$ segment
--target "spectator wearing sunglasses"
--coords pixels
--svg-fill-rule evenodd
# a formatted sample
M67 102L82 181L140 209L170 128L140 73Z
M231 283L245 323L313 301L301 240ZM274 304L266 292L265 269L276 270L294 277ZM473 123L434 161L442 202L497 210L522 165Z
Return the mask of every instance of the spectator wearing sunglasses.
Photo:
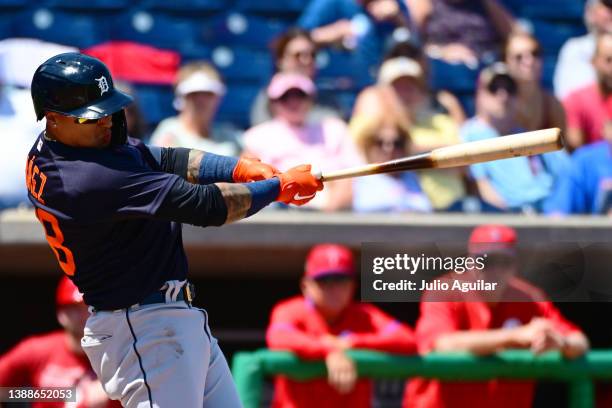
M503 50L504 58L510 74L518 85L517 106L518 121L523 128L529 131L553 127L557 127L564 131L566 125L564 108L556 97L541 86L542 70L542 51L539 43L535 37L523 31L514 31L507 39Z
M407 171L393 174L381 174L353 179L353 210L360 212L428 212L432 211L431 203L421 188L418 176L415 172ZM388 111L381 111L372 114L356 116L351 122L350 127L351 133L358 147L366 162L371 163L378 163L401 158L412 153L411 142L408 123L400 116Z
M350 136L346 124L340 119L329 117L316 121L309 120L309 115L313 107L316 94L315 85L309 77L298 73L282 72L275 74L266 90L270 100L273 118L246 131L242 137L246 154L253 155L281 170L292 168L307 159L318 169L324 172L336 170L360 164L361 161ZM326 184L325 194L310 202L307 208L331 211L350 208L352 201L351 180L340 180Z
M275 380L275 391L272 408L334 408L339 407L366 408L371 406L372 396L372 383L366 379L358 379L355 363L345 352L351 349L370 349L394 353L411 354L415 352L415 340L411 329L372 305L353 301L357 277L353 256L349 248L335 244L321 244L312 248L307 256L304 274L301 280L301 295L279 302L272 311L266 337L270 349L291 351L304 359L324 359L329 378L304 381L295 381L279 375Z
M569 165L569 159L564 150L537 156L525 157L516 157L504 160L475 164L470 166L470 173L475 181L479 193L485 204L485 210L516 212L537 212L546 210L549 196L560 175L564 173ZM506 65L502 63L496 63L482 71L478 80L476 98L476 116L468 120L461 128L461 137L467 142L488 139L523 131L523 127L517 120L518 84L512 77Z
M271 49L275 72L295 72L300 73L314 80L317 72L316 65L317 48L308 31L296 27L288 30L273 41ZM341 117L339 106L332 95L327 94L323 95L319 94L309 114L309 120L318 121L325 117ZM258 94L251 108L250 119L252 126L259 124L271 119L270 102L264 88Z
M360 93L355 104L353 117L376 114L386 115L394 111L409 123L413 154L425 152L436 148L459 143L459 127L457 122L441 108L427 86L427 81L422 64L411 58L400 56L386 60L382 65L378 75L378 82L376 86L367 88ZM460 211L465 193L462 170L454 169L432 170L418 172L421 186L436 211Z

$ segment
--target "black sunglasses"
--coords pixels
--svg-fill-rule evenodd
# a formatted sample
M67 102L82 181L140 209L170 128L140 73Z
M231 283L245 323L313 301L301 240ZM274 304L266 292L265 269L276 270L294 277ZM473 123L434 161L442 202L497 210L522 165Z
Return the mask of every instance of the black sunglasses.
M303 91L298 89L290 89L277 99L280 100L278 101L284 102L293 97L298 97L296 98L304 99L309 97L309 95Z
M288 53L291 58L298 59L303 59L306 57L308 57L312 59L316 59L316 55L317 55L316 51L296 51L298 52Z
M505 91L511 95L516 95L518 90L516 82L509 75L505 74L497 74L490 80L486 88L489 92L494 94L501 90Z
M405 143L404 140L400 139L395 139L391 141L377 138L373 140L372 144L377 147L380 148L391 147L395 150L403 149L405 147Z

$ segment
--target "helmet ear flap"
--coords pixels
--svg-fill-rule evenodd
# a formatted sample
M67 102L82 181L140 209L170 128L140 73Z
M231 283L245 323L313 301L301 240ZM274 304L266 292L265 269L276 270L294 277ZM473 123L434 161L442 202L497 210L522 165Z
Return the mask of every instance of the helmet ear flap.
M124 108L121 110L112 114L112 122L113 124L111 130L111 145L124 145L127 141L127 122Z

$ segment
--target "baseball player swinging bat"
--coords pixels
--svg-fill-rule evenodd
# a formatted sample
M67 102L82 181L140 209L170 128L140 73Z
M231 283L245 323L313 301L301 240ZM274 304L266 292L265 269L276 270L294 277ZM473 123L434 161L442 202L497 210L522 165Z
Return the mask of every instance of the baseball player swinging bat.
M429 152L380 163L371 164L349 168L338 171L321 174L320 180L325 182L348 178L377 174L420 169L457 167L483 162L522 156L535 155L560 150L563 146L563 140L559 128L550 128L489 139L459 144L435 149Z

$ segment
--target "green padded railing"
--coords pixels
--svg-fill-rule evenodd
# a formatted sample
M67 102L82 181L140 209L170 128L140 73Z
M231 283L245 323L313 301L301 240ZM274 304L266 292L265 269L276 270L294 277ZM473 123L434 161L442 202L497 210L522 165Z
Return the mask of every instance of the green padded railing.
M402 379L412 377L425 377L446 380L483 380L495 378L534 379L545 379L569 382L570 391L570 408L594 408L594 390L592 379L612 380L612 350L595 350L576 360L565 360L559 353L551 352L536 356L527 350L511 350L487 357L478 357L468 353L433 353L423 356L402 356L362 350L351 350L347 352L356 363L359 376L376 379L387 378ZM245 408L260 408L264 378L271 375L282 374L298 380L304 380L326 377L324 361L303 361L290 352L272 351L264 349L252 352L240 352L235 354L232 365L232 370L239 394Z

